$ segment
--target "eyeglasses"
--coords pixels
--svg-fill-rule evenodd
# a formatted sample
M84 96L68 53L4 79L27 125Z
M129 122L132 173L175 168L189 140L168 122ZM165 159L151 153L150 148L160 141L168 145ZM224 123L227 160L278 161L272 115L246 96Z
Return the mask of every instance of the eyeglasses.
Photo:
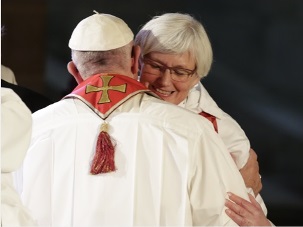
M146 66L146 70L151 74L155 75L159 75L161 73L166 73L164 72L168 69L170 71L171 79L175 81L182 82L183 82L187 81L189 77L194 75L196 72L196 65L195 68L193 70L175 67L170 67L162 64L156 61L149 58L144 58L143 61Z

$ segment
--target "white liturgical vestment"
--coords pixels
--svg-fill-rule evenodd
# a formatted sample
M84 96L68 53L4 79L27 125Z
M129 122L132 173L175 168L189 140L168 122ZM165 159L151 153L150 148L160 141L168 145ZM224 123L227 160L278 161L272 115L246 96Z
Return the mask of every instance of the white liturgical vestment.
M196 86L191 89L188 95L187 99L180 103L179 106L183 107L194 112L199 114L203 111L214 116L217 120L218 130L218 134L219 134L236 163L236 164L240 170L246 163L249 157L250 143L245 133L237 122L229 115L222 110L216 103L212 98L204 87L200 81Z
M7 88L1 88L1 226L3 227L34 226L34 222L25 206L23 205L14 185L12 173L20 167L25 156L30 143L32 123L31 112L16 93L12 90Z
M116 171L108 173L95 175L90 175L90 166L95 150L96 142L103 120L79 99L64 99L33 114L33 133L31 145L24 163L23 176L23 200L40 226L77 226L81 227L112 226L182 226L197 225L201 226L212 225L220 226L225 225L236 225L225 213L225 204L226 193L230 191L248 200L246 189L240 173L222 141L207 120L187 110L164 102L142 92L134 96L115 109L106 120L109 125L109 134L115 142L115 161Z
M212 115L212 116L216 117L218 130L218 133L234 160L239 170L246 164L249 157L250 143L245 133L237 122L229 115L222 110L216 103L209 94L200 81L198 84L191 89L186 99L178 105L198 114L202 112L202 111ZM256 201L257 200L261 206L265 214L267 214L267 208L262 198L259 193L256 197ZM248 191L254 196L252 189L248 187Z

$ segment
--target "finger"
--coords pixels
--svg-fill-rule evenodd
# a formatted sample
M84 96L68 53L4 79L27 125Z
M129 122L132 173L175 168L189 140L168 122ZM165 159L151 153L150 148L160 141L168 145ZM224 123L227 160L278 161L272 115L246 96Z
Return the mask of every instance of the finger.
M225 212L237 225L242 226L249 226L249 221L244 218L240 216L236 213L233 211L229 209L226 209Z
M253 204L246 200L230 192L227 194L229 195L229 199L234 202L241 207L245 208L243 209L251 213L252 215L257 210L255 206Z
M251 214L251 213L247 211L247 210L235 203L230 201L231 200L226 199L225 206L234 212L238 215L242 217L244 217L248 219L250 219L252 215Z

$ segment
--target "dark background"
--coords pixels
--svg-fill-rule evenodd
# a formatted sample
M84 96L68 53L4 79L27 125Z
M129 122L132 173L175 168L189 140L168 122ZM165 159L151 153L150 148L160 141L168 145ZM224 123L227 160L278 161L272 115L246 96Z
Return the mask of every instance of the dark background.
M1 0L1 25L5 27L5 33L1 39L1 62L13 70L19 84L36 91L56 101L69 91L71 78L66 69L66 65L70 59L70 51L68 47L69 38L74 28L79 21L96 11L113 14L125 20L135 33L152 16L166 12L181 12L191 14L201 21L209 35L214 51L214 62L211 72L203 82L220 107L236 119L245 131L258 155L263 184L262 196L267 205L269 218L276 225L303 225L303 190L303 86L303 0L155 0L151 1L101 0L79 1L81 0Z

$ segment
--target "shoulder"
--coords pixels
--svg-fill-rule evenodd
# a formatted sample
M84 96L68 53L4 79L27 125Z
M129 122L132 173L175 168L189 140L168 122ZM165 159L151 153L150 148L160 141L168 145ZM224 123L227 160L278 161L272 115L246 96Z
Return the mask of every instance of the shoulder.
M20 97L12 90L13 89L1 87L1 100L2 104L6 102L14 100L17 101L15 100L21 101Z
M64 116L68 117L69 113L71 115L75 113L76 111L76 106L82 102L78 102L78 100L72 99L62 99L49 105L33 113L33 117L36 119L41 117L45 117L46 118L50 115Z
M62 120L66 120L73 117L76 113L76 109L75 104L72 99L69 99L65 100L61 100L52 104L49 105L43 108L38 110L32 114L33 120L33 126L35 129L40 128L44 128L45 126L50 127L55 127L55 123L61 119Z
M177 128L180 130L186 131L188 133L201 133L205 128L209 128L209 124L206 119L203 118L197 114L191 111L186 109L153 97L149 97L145 98L143 103L144 111L149 117L157 119L163 123L167 127L172 127Z
M199 113L203 111L216 117L217 118L221 118L224 112L221 109L213 99L208 92L201 82L200 82L194 86L190 91L186 100L185 99L184 107L187 109L191 110L192 112Z
M13 84L17 84L15 76L12 70L9 68L3 65L1 65L1 78L6 81Z
M25 104L21 99L13 90L9 88L5 88L1 87L1 109L4 110L10 110L16 113L16 114L21 113L25 114L29 116L32 114Z
M206 89L202 84L203 83L199 83L196 88L196 90L200 92L200 96L199 105L203 111L216 117L217 118L218 130L220 137L224 140L225 144L229 140L228 144L235 141L241 137L241 141L246 140L248 140L243 130L237 121L233 118L227 113L220 108L210 95Z
M199 105L203 111L212 115L216 117L222 125L222 127L232 127L236 129L240 128L239 124L227 113L221 109L210 95L206 89L201 82L197 85L196 90L200 92L200 96Z

